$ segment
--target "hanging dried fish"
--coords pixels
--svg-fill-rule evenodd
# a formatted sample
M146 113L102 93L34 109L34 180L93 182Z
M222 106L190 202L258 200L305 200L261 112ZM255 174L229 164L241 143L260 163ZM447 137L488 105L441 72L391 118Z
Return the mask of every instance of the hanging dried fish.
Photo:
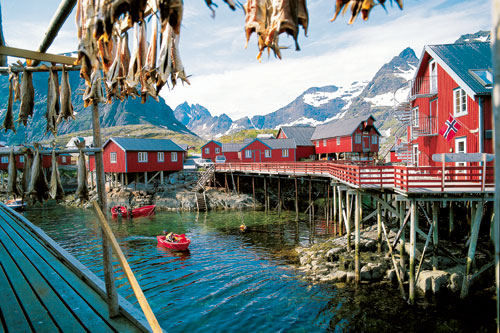
M205 0L207 6L208 6L212 13L212 17L215 17L215 11L213 8L213 6L218 7L212 0ZM232 0L224 0L224 1L233 11L236 9L236 5L234 1Z
M26 151L24 155L24 162L23 173L21 183L21 185L23 193L28 193L31 176L32 161L32 157L30 152L27 148Z
M298 17L298 0L272 0L272 7L273 9L270 21L270 27L265 42L268 47L272 42L276 43L279 34L284 33L284 32L293 37L296 45L296 50L300 50L297 39L298 35L298 26L299 22Z
M19 114L17 122L22 122L25 127L28 121L28 117L33 116L34 102L34 90L32 80L32 73L24 69L23 72L21 84L21 101Z
M147 52L145 64L143 69L144 81L144 86L141 87L141 91L143 96L143 101L145 98L144 94L148 94L157 99L157 95L155 86L157 79L157 68L156 64L157 54L158 32L158 21L157 17L155 13L153 13L151 23L151 31L150 44ZM156 8L153 6L153 12L156 12Z
M181 23L183 10L183 0L157 0L157 7L160 13L161 27L161 33L165 33L164 32L169 24L174 30L179 35ZM207 1L207 5L211 8L212 3L210 0L210 5Z
M18 186L17 181L17 173L16 162L13 149L12 147L11 150L9 157L8 172L8 179L7 192L15 197L20 195L21 193Z
M31 170L31 176L28 189L28 194L43 204L43 201L48 199L49 189L45 175L43 171L42 157L40 153L40 145L37 143L34 144L36 152L34 159Z
M85 160L85 155L82 150L85 148L85 141L83 140L81 141L75 140L75 146L79 149L78 166L78 185L77 189L76 194L81 200L89 200L89 194L87 182L87 172Z
M5 117L3 123L3 127L6 133L9 129L16 133L16 129L14 124L13 113L13 101L14 87L15 83L13 82L14 80L15 74L11 73L9 75L9 88L8 103L6 112Z
M61 86L60 99L61 109L59 115L57 119L57 123L59 123L63 120L69 120L69 118L75 119L73 107L71 101L71 88L69 82L69 77L68 72L63 65L61 81Z
M61 183L58 168L57 158L54 149L52 152L52 168L50 184L50 189L49 194L51 198L56 200L60 200L64 199L64 190Z
M14 102L16 101L20 101L21 99L21 94L20 81L21 83L20 76L20 72L16 72L18 73L12 73L13 77L12 77L14 93Z
M142 73L142 69L145 63L146 57L147 48L146 33L146 25L144 21L140 23L135 23L134 28L135 41L134 45L135 45L131 60L129 65L128 72L126 80L127 85L131 87L135 87L139 84Z
M58 75L56 70L50 69L49 74L48 82L47 103L46 119L47 121L46 129L46 133L51 132L55 136L57 133L57 122L59 115L60 108L59 99L59 88Z
M179 43L180 35L178 34L174 34L174 38L172 42L172 47L173 51L172 52L173 56L172 65L172 79L173 87L175 86L176 82L179 78L185 83L190 84L190 83L185 73L185 71L181 61L179 50Z

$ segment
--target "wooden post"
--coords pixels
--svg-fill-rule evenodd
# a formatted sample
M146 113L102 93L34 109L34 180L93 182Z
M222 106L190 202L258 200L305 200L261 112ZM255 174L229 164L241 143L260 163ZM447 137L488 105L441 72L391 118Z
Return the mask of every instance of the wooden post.
M225 178L225 192L228 193L228 186L227 177L227 173L224 174Z
M338 187L338 204L339 208L338 213L339 217L338 218L339 235L341 235L342 225L343 221L342 217L343 213L343 206L342 195L342 191L340 187Z
M267 199L268 195L267 190L267 185L266 178L265 176L263 177L264 183L264 200L265 212L266 214L268 210L268 206L267 202L268 203Z
M238 174L237 176L237 194L241 193L240 192L240 178Z
M121 187L124 188L125 187L124 180L124 174L122 173L120 173L121 181Z
M103 262L108 308L110 317L116 317L119 313L119 306L112 264L112 255L109 240L101 226L101 231L103 251ZM103 164L103 156L102 151L95 153L96 183L97 183L98 203L105 217L107 214L107 197L105 189L105 180ZM102 148L102 141L101 137L98 102L94 100L93 107L93 139L94 147L98 148Z
M414 305L415 303L415 283L416 285L415 276L415 268L416 246L416 232L417 228L418 218L417 204L415 199L411 199L411 203L410 234L410 250L409 257L410 263L409 261L410 266L409 287L409 304Z
M346 229L347 245L347 249L350 253L351 249L351 232L352 212L351 208L352 206L351 197L352 197L347 191L346 194L346 210L347 212Z
M309 216L310 224L312 221L312 182L310 177L309 179Z
M329 222L329 207L330 195L329 186L327 182L325 185L326 191L326 195L325 210L325 214L327 230L328 230Z
M381 226L382 222L381 209L381 205L378 201L376 204L377 214L377 252L380 253L381 253L382 243L382 228ZM384 222L387 223L387 220Z
M438 268L438 216L439 204L437 201L433 202L433 253L433 271L436 271Z
M278 175L278 217L280 217L281 209L281 189L280 182L280 178Z
M449 237L451 238L452 235L454 230L454 216L453 201L450 201L449 214Z
M148 171L144 172L144 180L145 190L146 188L148 183L148 179L147 172Z
M161 185L164 185L164 176L163 169L160 173L160 181Z
M336 222L337 220L337 186L334 185L333 188L333 221Z
M294 180L295 186L295 205L296 217L296 221L298 221L299 215L298 195L298 190L297 179L296 176Z
M254 179L255 179L252 175L252 186L253 202L253 209L256 210L256 206L255 189L255 183Z
M473 225L471 233L469 249L467 258L466 271L463 281L460 298L464 299L467 296L469 287L471 270L475 254L478 236L482 218L483 216L483 212L484 202L479 202L476 210L475 208L475 213Z
M356 191L355 210L355 279L356 283L360 283L360 210L361 212L360 207L361 202L360 193L359 191Z
M128 173L125 173L125 184L128 185Z
M495 168L494 175L495 183L494 206L494 223L495 229L494 242L495 246L496 288L497 320L497 332L500 332L500 196L499 192L500 188L500 105L500 22L500 1L492 1L492 42L493 40L492 50L493 78L494 84L492 96L492 110L494 122L494 136L493 140L494 144L493 151L496 152L494 164Z
M404 271L405 263L404 256L405 258L405 239L404 232L402 232L400 238L400 265L403 271ZM399 216L400 224L400 228L403 226L405 217L406 209L406 201L401 201L400 204Z

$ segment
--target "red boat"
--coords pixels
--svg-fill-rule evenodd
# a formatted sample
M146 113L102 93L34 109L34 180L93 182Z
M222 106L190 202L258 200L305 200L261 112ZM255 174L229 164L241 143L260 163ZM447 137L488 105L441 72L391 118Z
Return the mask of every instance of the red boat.
M111 208L112 217L115 218L119 216L120 215L125 218L140 217L151 216L155 214L155 205L147 205L149 206L145 206L133 209L131 211L126 208L128 207L122 206L115 206Z
M170 242L166 240L166 236L162 235L157 236L158 246L162 246L171 249L179 251L183 251L188 250L191 240L187 238L186 238L185 234L177 235L179 234L173 234L175 240L176 238L176 242Z

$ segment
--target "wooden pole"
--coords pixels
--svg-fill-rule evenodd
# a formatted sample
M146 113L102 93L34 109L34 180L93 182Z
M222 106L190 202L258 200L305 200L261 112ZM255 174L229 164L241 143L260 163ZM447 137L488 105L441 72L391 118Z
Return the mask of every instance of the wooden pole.
M263 177L264 183L264 199L265 213L269 212L268 211L268 203L267 199L268 195L267 190L267 185L266 178L265 176Z
M360 193L359 191L356 191L355 210L355 279L356 283L360 283L360 210L361 212L360 207L361 202Z
M334 185L333 188L333 221L336 222L337 220L337 186Z
M255 189L255 177L252 176L252 186L253 202L253 209L256 210L256 206Z
M339 217L338 219L339 235L341 235L342 226L343 220L342 221L343 210L342 191L340 187L338 187L338 204L339 208L338 213Z
M438 217L439 203L435 201L436 202L433 202L433 251L433 271L437 271L438 269Z
M381 209L381 205L378 201L376 204L377 214L377 252L380 253L381 253L382 245L382 228L381 226L382 222ZM387 223L387 220L384 222Z
M351 208L352 206L351 197L352 197L347 191L346 193L346 209L347 213L346 226L347 248L347 249L350 253L351 249L351 232L352 212Z
M240 178L238 174L237 176L237 194L241 193L240 192Z
M161 170L160 175L160 184L163 185L164 185L164 175L163 170Z
M405 264L405 239L404 232L402 232L400 238L400 265L404 272ZM406 207L406 201L401 201L400 204L399 216L400 224L400 228L403 227L405 217Z
M130 267L106 219L98 204L94 202L94 208L98 216L98 220L106 236L110 241L116 256L129 282L141 308L153 332L163 332L143 292Z
M312 182L310 177L309 179L309 218L310 224L312 221Z
M495 181L494 208L494 224L495 228L494 241L495 246L496 288L497 320L497 332L500 332L500 196L499 192L500 188L500 32L500 1L492 1L492 39L493 43L492 48L492 57L494 84L492 97L494 125L494 136L495 168L494 177Z
M330 194L329 187L328 183L325 184L326 194L325 210L325 214L326 222L327 229L328 231L329 219L329 208Z
M454 231L454 214L453 201L450 201L449 214L449 237L451 238L452 235Z
M297 179L296 176L294 180L295 186L295 207L296 217L296 221L298 221L299 215L298 195L298 188Z
M225 192L228 193L228 186L227 177L227 173L224 174L225 178Z
M470 242L467 259L466 268L466 272L463 281L460 298L464 299L468 294L468 293L472 264L474 259L480 227L483 215L483 211L484 203L479 201L477 208L475 212L474 220L472 228Z
M278 217L280 217L281 211L281 192L280 177L278 177Z
M116 317L119 313L119 307L116 287L113 273L111 247L107 236L101 227L102 244L103 250L103 262L108 308L110 317ZM107 207L107 197L105 187L105 180L103 164L103 156L102 152L95 152L96 183L96 187L98 195L98 203L105 217L108 210ZM99 107L98 102L94 100L92 113L93 119L93 139L94 147L102 148L102 141L100 128Z
M418 217L417 204L415 199L411 199L411 206L410 235L410 250L409 257L410 263L409 261L410 266L409 287L409 304L414 305L415 303L415 267L416 245L416 233Z

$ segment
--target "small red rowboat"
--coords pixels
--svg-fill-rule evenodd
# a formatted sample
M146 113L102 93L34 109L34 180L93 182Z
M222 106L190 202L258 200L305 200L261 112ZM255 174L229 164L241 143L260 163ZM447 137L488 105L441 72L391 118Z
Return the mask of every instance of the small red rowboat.
M162 246L171 249L179 251L183 251L188 250L191 240L187 238L186 238L185 234L177 235L179 234L173 234L175 240L176 238L176 242L170 242L166 240L166 236L162 235L157 236L158 246Z
M119 216L120 215L125 218L130 217L128 218L135 217L140 217L151 216L155 214L155 205L147 205L149 206L145 206L133 209L130 213L125 206L115 206L111 208L112 217L115 218Z

